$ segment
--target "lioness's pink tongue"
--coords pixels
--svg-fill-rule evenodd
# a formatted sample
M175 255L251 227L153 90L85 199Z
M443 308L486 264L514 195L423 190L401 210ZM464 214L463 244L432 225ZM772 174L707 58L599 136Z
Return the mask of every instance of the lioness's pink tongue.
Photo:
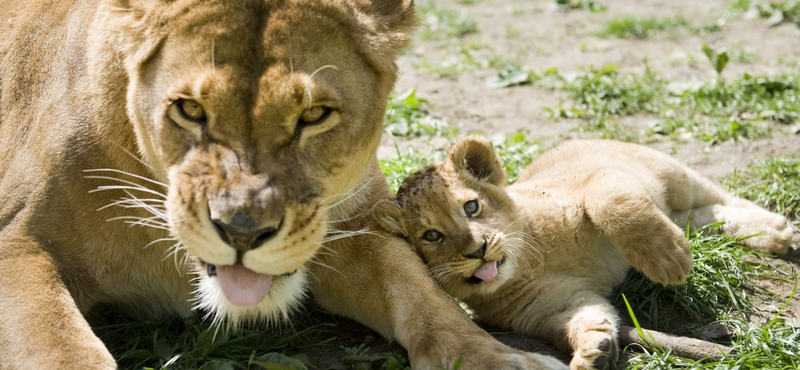
M224 266L220 265L216 266L217 278L221 288L227 299L233 304L237 306L249 306L261 302L268 293L270 288L273 276L254 272L240 264Z
M498 273L497 266L497 261L485 262L475 273L474 276L484 281L490 281L496 277Z

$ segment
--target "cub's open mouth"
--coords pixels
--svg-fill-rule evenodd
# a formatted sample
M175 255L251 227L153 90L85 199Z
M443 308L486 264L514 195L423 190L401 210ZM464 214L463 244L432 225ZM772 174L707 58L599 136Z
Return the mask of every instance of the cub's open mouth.
M251 306L260 303L266 296L269 292L273 279L293 275L296 271L289 273L276 276L258 273L245 267L239 263L232 265L217 266L212 264L207 264L207 272L209 277L216 277L223 293L230 303L237 306Z
M490 261L486 262L477 269L473 275L465 280L469 284L475 285L493 280L498 274L498 270L506 261L505 255L502 259L494 261Z

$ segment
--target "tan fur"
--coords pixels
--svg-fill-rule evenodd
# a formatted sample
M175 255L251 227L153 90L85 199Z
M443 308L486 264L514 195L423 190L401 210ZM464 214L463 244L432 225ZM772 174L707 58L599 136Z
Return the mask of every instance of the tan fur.
M464 368L560 368L555 360L506 348L478 327L427 276L424 266L404 240L376 231L368 206L392 196L378 168L376 156L386 99L396 79L395 58L416 20L411 0L81 0L0 0L0 194L0 269L4 274L0 297L0 369L114 369L115 362L82 315L98 304L107 303L143 317L189 314L194 306L204 308L217 320L258 321L286 318L309 286L318 301L329 310L360 320L407 347L414 369L428 369L451 364L463 356ZM273 279L268 295L259 303L239 306L228 301L216 278L205 273L208 264L246 268ZM301 124L301 117L322 117L319 112L330 112L323 121Z
M412 175L400 186L396 201L379 202L374 211L379 223L386 229L407 238L417 249L432 273L448 293L466 302L483 322L554 341L562 350L573 353L571 369L605 369L616 360L618 316L607 300L632 266L660 284L681 284L691 269L690 248L682 230L673 221L685 226L689 214L695 227L721 221L723 231L737 237L761 234L741 242L762 252L786 253L793 231L784 218L727 192L669 156L643 146L611 141L569 141L543 154L532 163L512 186L504 187L506 174L490 143L474 136L458 141L448 152L448 160L428 167ZM478 269L493 262L498 268L496 278L477 279ZM481 211L468 214L465 204L477 199ZM428 230L436 230L444 237L430 242L424 238Z

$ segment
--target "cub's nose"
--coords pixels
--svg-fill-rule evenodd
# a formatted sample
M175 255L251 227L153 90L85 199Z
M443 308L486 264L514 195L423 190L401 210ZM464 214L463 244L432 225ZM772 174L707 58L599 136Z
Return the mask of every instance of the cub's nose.
M486 253L487 249L487 244L485 240L482 245L476 250L471 253L467 254L465 252L464 257L478 259L483 259Z
M238 250L244 252L257 248L274 237L279 231L282 224L282 218L278 221L270 225L264 225L249 217L240 213L236 213L228 223L218 219L211 220L219 237L226 243Z

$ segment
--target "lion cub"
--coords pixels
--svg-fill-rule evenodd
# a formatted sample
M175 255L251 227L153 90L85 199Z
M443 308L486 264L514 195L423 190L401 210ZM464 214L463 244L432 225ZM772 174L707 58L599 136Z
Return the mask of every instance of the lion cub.
M468 304L485 323L553 341L561 350L572 352L571 369L607 369L616 361L618 349L616 337L619 318L607 299L625 278L630 266L644 273L649 279L662 284L682 284L693 265L685 233L675 224L685 225L690 212L692 228L721 220L723 232L736 236L758 235L741 241L746 245L763 252L786 253L793 233L785 218L729 193L667 155L640 145L601 140L569 141L539 156L511 186L505 187L507 180L501 161L488 141L472 136L457 142L448 152L448 161L429 166L406 179L398 191L396 202L385 201L375 206L375 216L382 227L408 239L417 249L433 275L447 292Z

